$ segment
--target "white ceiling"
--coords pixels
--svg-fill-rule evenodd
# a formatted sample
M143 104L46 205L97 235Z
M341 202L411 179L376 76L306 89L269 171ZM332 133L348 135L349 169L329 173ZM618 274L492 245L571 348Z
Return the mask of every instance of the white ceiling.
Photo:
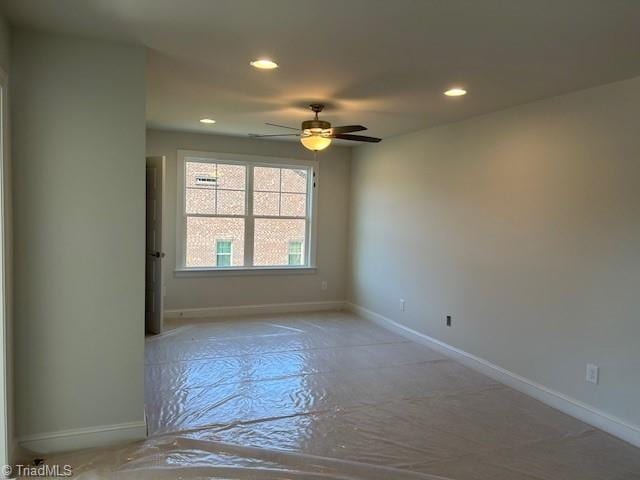
M264 126L265 121L295 126L311 116L304 106L314 100L328 103L324 117L335 125L360 123L369 127L367 134L384 137L461 119L550 96L640 75L640 0L192 0L2 0L6 15L15 24L37 29L138 43L148 47L148 124L153 127L227 134L280 133L279 129ZM274 71L257 71L248 66L249 60L264 56L274 58L282 67ZM464 98L445 98L441 92L453 84L467 87L470 93ZM206 115L218 120L215 126L202 126L197 120Z

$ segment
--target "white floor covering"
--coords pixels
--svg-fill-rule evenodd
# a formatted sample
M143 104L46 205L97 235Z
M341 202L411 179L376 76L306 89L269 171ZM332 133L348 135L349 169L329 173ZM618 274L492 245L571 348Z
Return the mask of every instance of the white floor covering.
M436 353L346 312L325 312L181 323L161 335L146 339L146 406L150 436L147 440L115 448L80 452L48 458L47 463L73 463L76 478L345 479L378 479L445 478L453 480L640 480L640 450L492 380Z

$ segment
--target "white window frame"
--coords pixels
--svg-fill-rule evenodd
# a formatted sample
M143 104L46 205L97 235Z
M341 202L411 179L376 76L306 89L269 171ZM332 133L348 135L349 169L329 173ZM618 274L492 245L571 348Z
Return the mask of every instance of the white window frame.
M319 165L317 161L287 158L223 153L188 150L177 150L177 176L176 241L176 265L175 272L177 276L227 275L238 274L314 273L316 269L317 235L317 214ZM203 162L246 165L245 215L220 215L226 217L245 218L244 265L227 267L186 267L186 191L185 178L186 160L193 157ZM307 210L305 234L306 242L304 250L306 264L298 266L285 265L279 266L253 266L254 234L254 220L262 218L289 218L285 216L266 216L253 214L253 166L281 168L305 168L309 170L308 181Z

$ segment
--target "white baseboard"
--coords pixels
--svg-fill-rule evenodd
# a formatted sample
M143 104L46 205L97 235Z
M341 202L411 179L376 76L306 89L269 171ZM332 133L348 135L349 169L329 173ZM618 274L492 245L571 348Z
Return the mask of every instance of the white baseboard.
M25 436L18 439L20 446L32 452L43 454L98 447L110 446L118 443L144 439L147 435L147 429L145 421L135 422L67 430Z
M274 304L247 305L218 307L184 309L180 310L165 310L164 314L164 318L170 319L181 318L214 318L264 314L273 314L299 312L328 311L344 309L345 301L318 301L314 302L284 303Z
M634 445L640 447L640 426L634 425L614 416L608 414L582 402L509 371L490 362L405 326L384 316L352 303L346 303L346 308L356 314L379 325L418 343L423 344L443 354L512 388L528 395L552 407Z

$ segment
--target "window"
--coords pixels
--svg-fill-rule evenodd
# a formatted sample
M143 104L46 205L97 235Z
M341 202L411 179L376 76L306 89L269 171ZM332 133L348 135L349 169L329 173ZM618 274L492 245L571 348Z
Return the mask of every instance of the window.
M289 268L310 267L314 265L312 239L316 162L288 161L234 155L179 151L178 190L179 194L178 263L177 270L256 269L280 267Z
M303 242L299 240L289 242L288 257L288 265L301 265L303 260L302 249Z
M216 240L216 267L228 267L232 265L232 241L226 240Z

